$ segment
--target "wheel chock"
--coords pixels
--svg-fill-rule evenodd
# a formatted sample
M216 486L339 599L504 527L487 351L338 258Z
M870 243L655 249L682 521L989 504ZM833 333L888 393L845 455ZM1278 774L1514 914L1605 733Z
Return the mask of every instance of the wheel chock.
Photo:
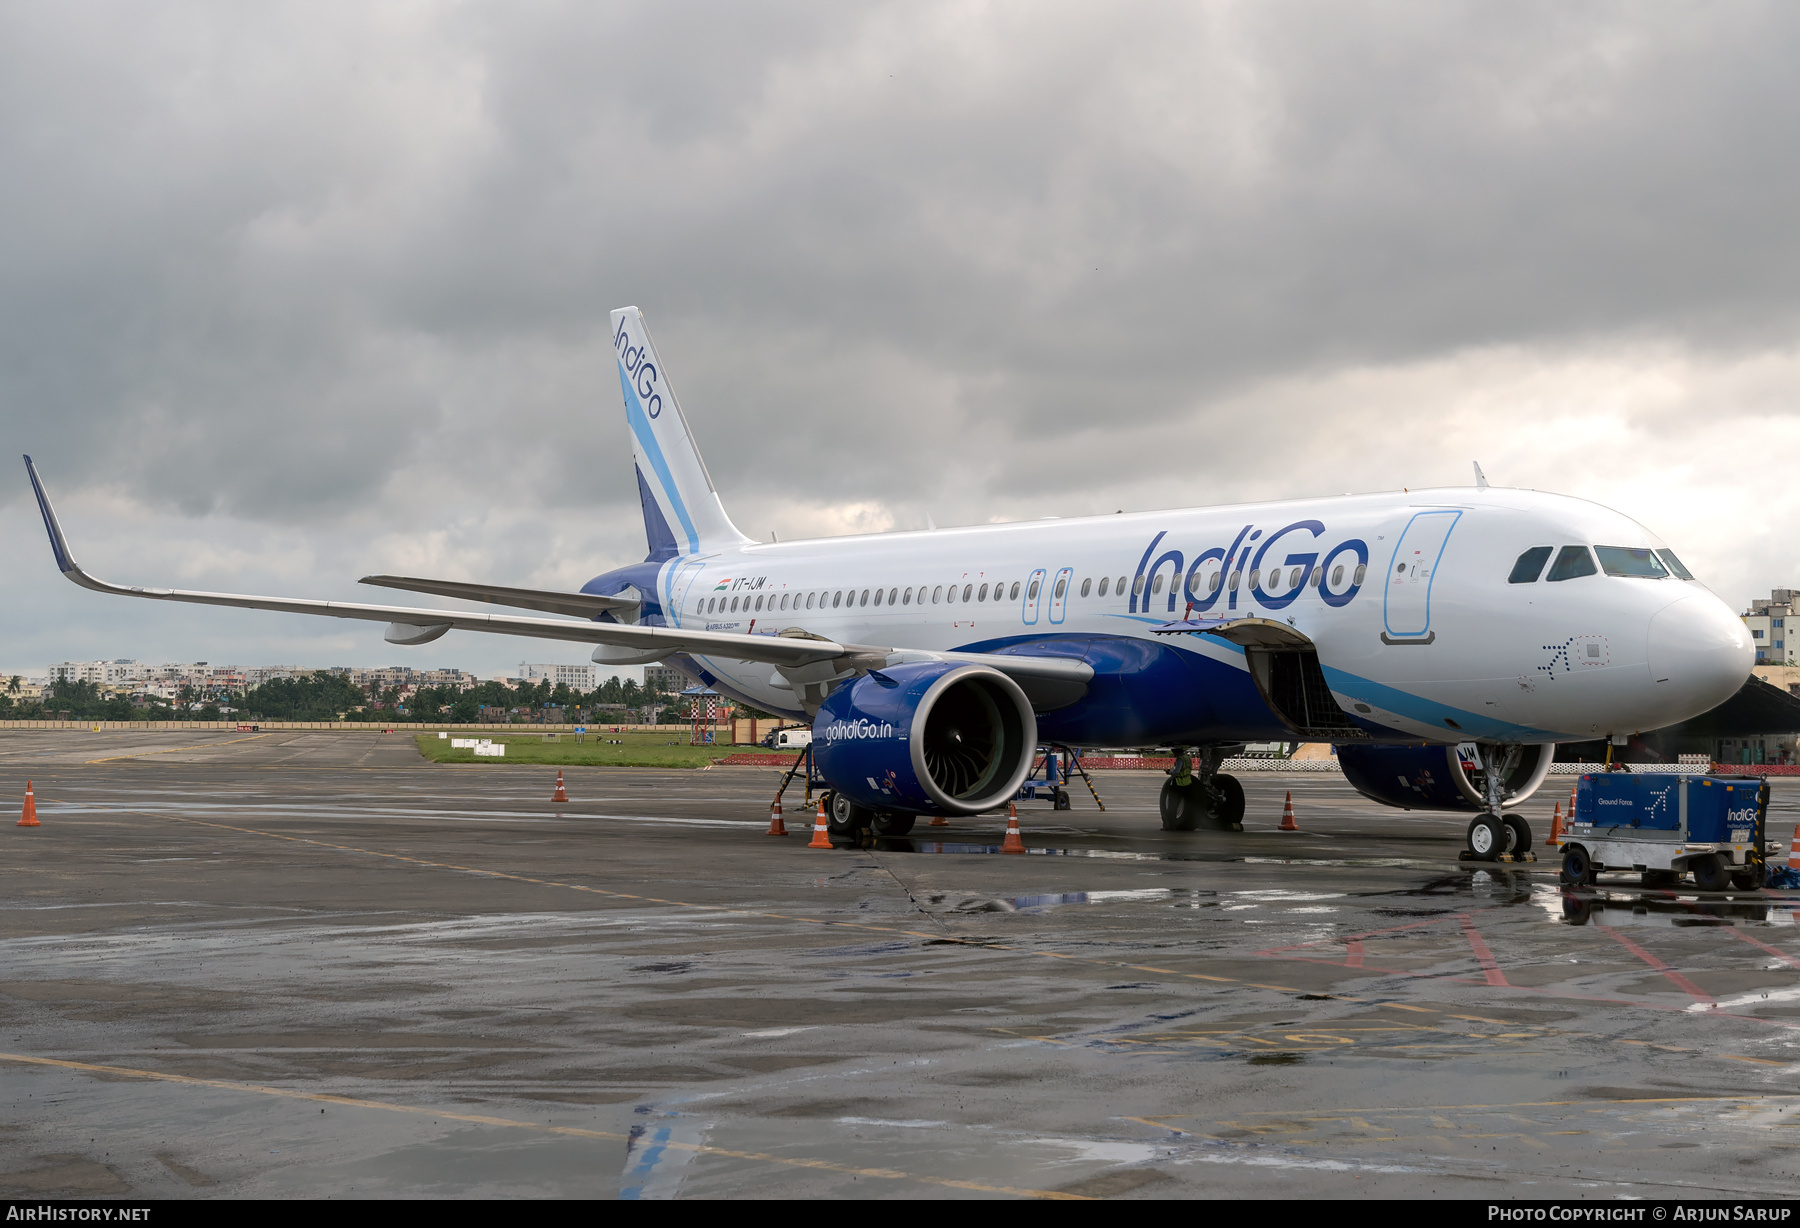
M24 798L22 816L16 825L23 827L40 827L41 823L37 817L32 782L28 780Z
M1279 831L1290 832L1299 832L1295 817L1290 789L1286 794L1281 822L1279 827Z
M929 821L927 826L934 827L946 827L950 825L950 821L946 816L940 815L934 815Z
M1023 854L1027 851L1022 839L1022 835L1019 827L1015 803L1008 802L1007 827L1000 852L1007 854Z

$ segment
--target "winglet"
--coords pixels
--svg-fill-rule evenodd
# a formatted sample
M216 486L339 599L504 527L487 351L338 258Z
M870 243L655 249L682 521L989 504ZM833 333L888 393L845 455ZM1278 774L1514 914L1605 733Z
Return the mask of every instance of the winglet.
M83 574L73 559L49 499L31 458L25 454L24 459L45 524L59 570L65 574Z
M1478 462L1472 462L1474 468L1475 484L1478 489L1487 489L1489 484Z

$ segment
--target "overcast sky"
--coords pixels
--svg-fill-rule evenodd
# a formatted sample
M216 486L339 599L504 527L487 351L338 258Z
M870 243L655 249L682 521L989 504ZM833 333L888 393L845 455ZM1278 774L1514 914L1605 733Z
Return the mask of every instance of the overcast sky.
M0 462L0 669L95 657L263 663L456 665L490 674L523 660L585 660L580 648L458 633L417 650L385 645L377 625L122 601L84 592L56 575L17 454L35 456L83 565L122 582L369 600L399 599L354 582L376 570L566 589L646 551L606 321L611 307L641 306L731 514L751 536L799 536L1299 496L1467 482L1478 458L1492 481L1590 497L1643 520L1731 603L1800 581L1800 488L1788 480L1800 448L1800 6L1773 4L868 4L327 4L4 5L0 12L0 424L13 459Z

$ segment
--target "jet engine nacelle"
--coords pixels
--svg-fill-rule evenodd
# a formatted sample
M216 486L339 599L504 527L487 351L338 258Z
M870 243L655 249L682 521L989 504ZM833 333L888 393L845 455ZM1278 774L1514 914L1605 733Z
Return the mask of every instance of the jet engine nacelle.
M1435 745L1414 747L1349 744L1335 747L1339 763L1349 783L1362 795L1384 804L1408 809L1477 812L1487 809L1483 792L1456 746ZM1544 781L1555 755L1555 744L1524 745L1506 778L1506 806L1517 805L1531 796Z
M989 667L928 662L884 668L837 687L823 702L813 725L813 764L831 787L862 807L887 812L973 814L1003 804L1015 795L1031 767L1037 743L1036 717L1022 689L1007 676Z

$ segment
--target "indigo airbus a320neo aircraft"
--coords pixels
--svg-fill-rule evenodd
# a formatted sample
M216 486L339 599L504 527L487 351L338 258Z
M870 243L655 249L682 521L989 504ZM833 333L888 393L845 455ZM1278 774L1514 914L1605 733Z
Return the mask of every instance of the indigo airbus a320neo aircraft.
M1165 829L1236 828L1244 810L1242 787L1217 766L1246 740L1332 741L1347 777L1364 795L1397 807L1473 811L1469 845L1479 858L1530 847L1530 827L1508 811L1542 784L1560 742L1625 736L1695 717L1732 697L1749 675L1753 656L1745 625L1644 526L1587 500L1521 490L1476 486L786 542L755 543L730 522L637 308L613 311L612 332L650 551L644 562L599 575L573 594L380 574L361 582L561 616L533 617L122 586L92 578L75 563L35 468L26 460L60 570L78 585L120 595L384 622L390 644L421 645L457 629L590 643L601 665L670 663L722 693L813 726L816 770L829 782L831 826L902 835L920 814L984 812L1014 798L1040 747L1170 747L1177 763L1161 795Z

